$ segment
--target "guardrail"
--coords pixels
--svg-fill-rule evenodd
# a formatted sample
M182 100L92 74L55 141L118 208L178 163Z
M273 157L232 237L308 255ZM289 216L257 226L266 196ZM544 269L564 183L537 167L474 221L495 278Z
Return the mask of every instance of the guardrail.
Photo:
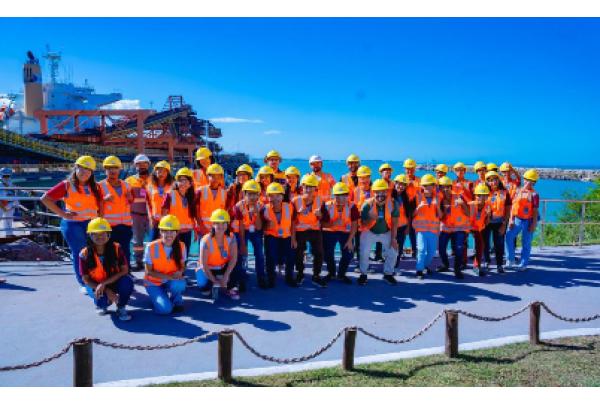
M347 371L353 370L356 339L358 331L376 340L392 344L402 344L410 342L424 334L441 318L445 316L445 354L452 359L459 356L459 339L458 320L459 314L476 320L496 322L507 320L530 309L529 326L530 344L537 345L541 343L540 332L541 308L554 317L563 321L575 323L592 321L600 318L600 314L586 317L572 318L561 316L555 313L543 302L535 301L506 316L500 317L483 316L457 309L444 309L434 317L431 321L415 334L403 339L392 339L380 337L357 326L350 326L342 328L328 343L312 353L304 356L291 358L279 358L266 355L260 352L250 345L236 329L224 329L207 333L184 341L168 344L149 346L136 346L107 342L97 338L81 338L72 340L61 350L53 355L32 363L0 367L0 372L13 371L37 367L62 357L73 347L73 386L80 387L93 387L93 344L116 349L147 351L175 348L205 340L213 336L218 336L217 359L218 378L226 382L232 381L233 361L233 336L237 337L242 345L254 355L264 360L282 364L289 364L307 361L325 353L344 333L345 337L342 356L342 368Z
M542 207L542 211L541 220L539 224L541 228L540 231L540 249L543 249L544 237L544 230L546 225L579 225L579 231L578 244L579 248L583 248L584 229L586 225L600 225L598 222L585 222L586 204L598 204L600 201L580 200L556 199L541 199ZM548 202L569 203L578 203L582 204L581 215L581 220L578 222L546 222L546 205Z

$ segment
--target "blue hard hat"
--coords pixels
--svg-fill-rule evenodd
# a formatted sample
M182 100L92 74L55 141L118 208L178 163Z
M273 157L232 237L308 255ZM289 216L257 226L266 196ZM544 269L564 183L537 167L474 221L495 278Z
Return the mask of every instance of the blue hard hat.
M1 172L2 176L11 176L12 174L12 170L9 168L4 167L0 169L0 174Z

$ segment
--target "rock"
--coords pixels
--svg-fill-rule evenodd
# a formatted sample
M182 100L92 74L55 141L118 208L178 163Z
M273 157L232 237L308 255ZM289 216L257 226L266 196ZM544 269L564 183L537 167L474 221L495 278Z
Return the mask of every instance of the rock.
M24 238L17 241L7 244L0 245L0 261L4 260L11 261L61 261L61 258L50 252L36 243L26 238Z

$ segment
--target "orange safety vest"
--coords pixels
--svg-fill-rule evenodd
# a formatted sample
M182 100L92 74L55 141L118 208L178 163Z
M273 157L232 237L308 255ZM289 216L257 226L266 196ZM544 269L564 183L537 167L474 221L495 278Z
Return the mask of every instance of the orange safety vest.
M473 190L475 190L475 188L481 184L484 185L486 185L486 181L485 180L477 179L477 180L473 182Z
M432 195L431 201L428 205L417 210L417 216L413 218L412 224L414 228L415 232L426 232L428 231L437 234L439 233L440 225L440 221L438 217L436 204L434 204L437 198ZM418 191L416 195L416 201L417 207L423 201L427 202L427 198L423 195L421 191Z
M233 237L230 235L225 235L224 242L224 246L223 250L220 249L215 237L208 234L202 238L202 242L204 243L207 248L208 252L207 264L210 269L222 269L224 265L230 261L231 257L230 248L232 241Z
M297 214L297 222L296 229L300 231L311 230L319 230L319 220L314 213L318 209L322 208L322 203L323 201L321 196L316 196L313 198L312 209L310 210L306 207L302 196L298 196L293 201Z
M113 187L109 184L107 180L104 180L100 182L105 197L110 193L114 198L114 202L103 201L104 211L103 218L107 220L111 226L124 225L132 225L132 219L129 205L129 201L126 197L126 193L131 191L130 185L122 180L119 180L121 187L121 195L119 196Z
M193 171L194 181L194 189L196 190L203 186L209 185L209 181L207 176L203 169L196 169Z
M262 190L259 196L259 203L265 205L269 203L270 203L270 198L268 194L267 194L265 190Z
M178 271L182 271L184 269L183 264L176 264L174 260L169 256L168 258L161 240L156 240L147 244L151 254L151 259L154 272L158 272L166 275L170 275ZM161 279L150 276L146 276L144 285L148 287L147 281L159 286L163 283ZM183 242L179 241L182 254L185 252L185 246Z
M102 263L99 258L96 252L94 250L94 254L96 262L96 269L90 270L89 275L92 279L98 283L100 283L107 279L108 275L104 268ZM89 247L85 247L81 252L85 260L87 260L89 253ZM115 251L118 252L119 244L113 242L115 247Z
M470 227L472 231L481 231L485 228L486 224L485 223L486 215L485 213L488 205L490 204L486 201L486 202L481 210L477 209L477 201L473 201L469 202L470 208Z
M512 215L521 219L529 219L533 217L533 197L537 195L537 191L536 193L535 190L523 190L521 187L516 193L513 200L512 211Z
M95 196L91 191L88 185L88 192L80 185L78 189L68 181L64 181L66 185L67 193L63 199L66 209L74 215L72 219L78 221L83 221L90 220L98 216L98 203Z
M170 194L171 198L169 214L173 215L177 217L180 223L180 233L189 232L195 228L195 219L192 219L189 212L188 201L176 190L171 189Z
M280 184L285 187L287 180L287 178L285 174L285 171L279 170L277 171L276 171L274 176L273 178L274 182L276 182Z
M264 213L267 220L272 221L276 224L276 228L269 227L265 233L265 235L269 235L280 238L286 238L291 236L292 216L292 203L282 203L282 209L279 223L271 204L266 205Z
M146 199L141 195L141 191L146 188L148 181L139 178L138 175L133 175L124 180L129 184L134 198L133 202L129 206L131 213L147 214Z
M507 192L506 190L497 190L496 192L492 191L490 195L486 201L491 205L492 211L492 216L494 220L504 219L505 213L505 208Z
M507 187L510 196L513 200L516 193L519 188L515 183L509 183Z
M351 220L351 210L355 207L354 203L347 201L341 212L339 211L335 201L332 200L325 203L327 209L330 217L330 222L334 222L339 219L343 219L344 224L340 226L334 226L327 228L323 227L323 231L329 231L333 232L337 231L341 231L349 233L351 230L352 221Z
M319 185L317 189L318 195L320 197L326 202L332 199L331 194L331 188L335 185L335 181L333 177L329 174L321 171L321 175L320 180L313 172L312 174L316 176L319 181Z
M453 193L450 204L445 205L445 215L442 219L441 230L444 232L449 233L462 231L466 232L470 230L470 217L463 212L462 206L456 203L457 198L460 196L466 201L463 194L459 193Z
M341 181L347 185L349 189L349 201L353 201L353 200L355 196L355 190L358 186L354 184L351 173L349 172L341 177Z
M465 179L462 183L457 179L453 181L453 185L452 189L453 193L458 194L463 194L463 198L467 203L473 200L471 192L473 189L473 182L469 180Z
M357 207L361 210L364 203L367 199L371 197L372 193L372 192L369 188L369 197L367 197L366 192L359 186L357 187L356 187L353 200Z
M415 176L414 180L409 179L409 183L406 188L406 192L408 196L412 199L416 196L419 191L420 193L420 178Z
M295 198L302 195L302 189L300 185L296 185L295 191L294 189L293 192L290 185L289 198L290 203Z
M199 190L201 194L200 209L200 215L202 223L205 227L210 228L211 226L210 218L212 214L215 210L222 209L226 209L226 197L225 190L222 188L217 189L216 199L214 196L213 191L208 184L200 188Z
M246 232L250 231L250 227L256 225L256 219L262 209L264 205L258 201L258 212L254 212L252 216L250 216L250 213L244 200L242 200L235 205L243 216L243 222ZM233 230L237 233L240 229L240 220L236 219L232 219L232 226ZM253 231L257 231L254 227Z
M161 208L165 193L166 195L171 191L171 187L166 184L163 190L163 194L161 195L158 187L149 184L147 187L147 191L149 196L151 214L153 219L158 222L162 217Z
M388 198L385 203L385 207L384 216L387 226L391 231L392 225L392 214L394 206L392 200ZM379 207L376 203L374 198L369 198L371 199L366 200L364 204L368 204L370 207L369 214L379 215ZM374 227L377 222L377 219L370 227L361 226L361 231L369 230Z
M398 220L398 227L402 227L408 224L408 219L407 219L405 207L404 207L402 198L400 196L396 201L398 205L399 213L400 214Z

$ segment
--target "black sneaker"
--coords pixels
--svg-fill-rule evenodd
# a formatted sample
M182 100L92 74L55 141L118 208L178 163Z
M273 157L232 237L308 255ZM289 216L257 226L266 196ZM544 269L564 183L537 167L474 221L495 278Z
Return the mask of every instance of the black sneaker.
M299 286L294 279L285 279L285 284L289 286L294 288L299 287Z
M416 271L416 278L421 280L424 279L423 272L424 271Z
M383 278L386 282L393 286L397 285L397 282L395 278L391 275L385 275Z
M325 282L320 278L317 276L313 276L311 280L311 283L315 286L323 288L326 288L327 286Z
M246 283L242 281L240 281L238 285L238 292L242 293L246 292Z
M446 272L450 270L448 266L444 265L439 266L436 270L436 272Z
M331 273L329 273L322 279L327 283L331 282L331 280L332 280L334 276L333 277Z
M502 266L500 266L497 268L497 272L500 274L504 274L505 272Z
M464 277L463 273L459 270L455 271L455 277L458 279L464 279Z
M266 290L270 287L268 285L267 282L263 279L258 279L258 284L259 288Z
M367 284L367 275L361 275L358 280L358 284L359 286L363 286Z
M427 275L432 275L434 274L433 271L432 271L427 267L425 268L426 270Z
M298 284L302 284L304 280L304 273L299 271L295 279Z
M275 278L269 278L268 287L271 288L275 288L276 284L275 286Z
M466 264L462 264L460 269L462 270L460 271L465 270L467 269L467 264L465 263Z
M183 305L177 305L173 307L172 312L173 313L180 313L184 311L185 309Z
M480 269L478 273L478 276L482 277L486 276L485 271L484 273L483 269Z
M337 280L345 284L351 284L353 283L351 279L344 275L345 276L339 276L338 275Z

